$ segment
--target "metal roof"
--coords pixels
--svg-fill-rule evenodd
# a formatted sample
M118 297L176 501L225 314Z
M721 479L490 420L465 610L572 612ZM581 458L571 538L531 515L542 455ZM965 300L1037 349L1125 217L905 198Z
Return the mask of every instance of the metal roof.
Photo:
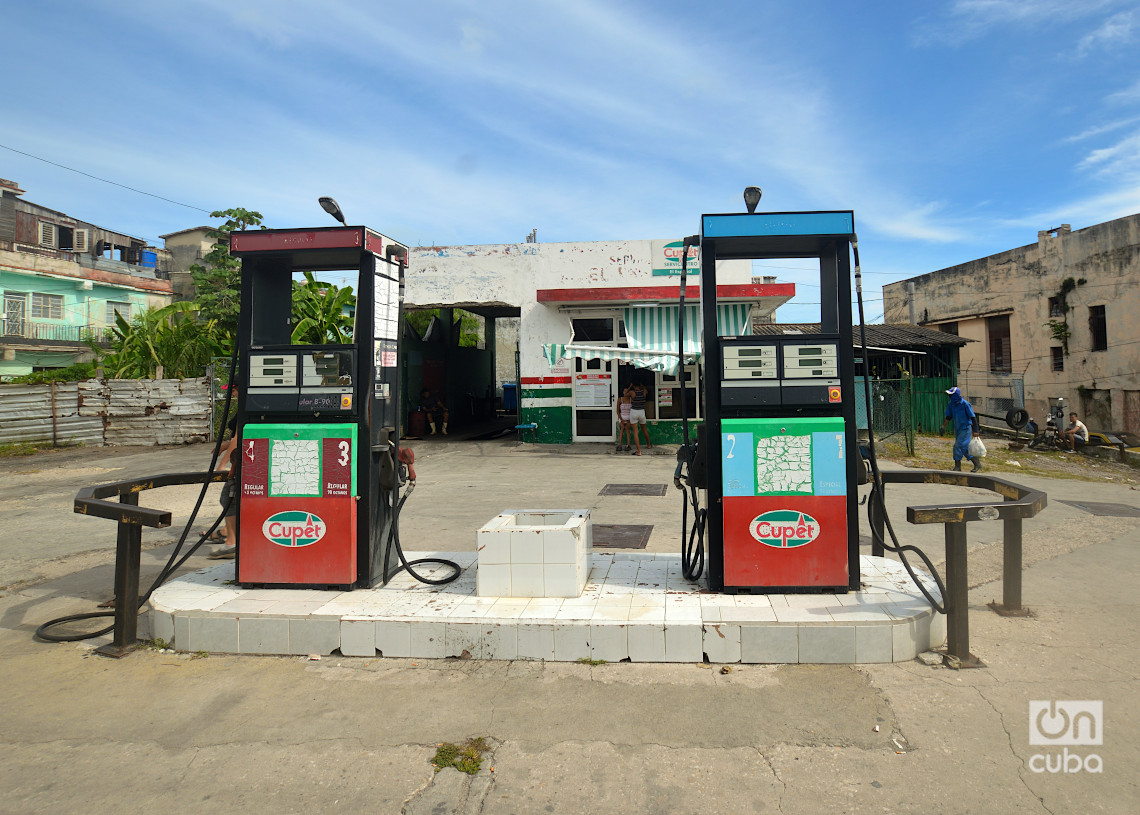
M866 343L870 346L901 348L915 347L922 348L950 346L962 347L973 340L938 330L912 324L867 324L866 329ZM759 335L782 335L790 333L818 333L821 328L820 323L802 324L768 323L754 322L754 332ZM859 326L853 326L855 341L859 342Z

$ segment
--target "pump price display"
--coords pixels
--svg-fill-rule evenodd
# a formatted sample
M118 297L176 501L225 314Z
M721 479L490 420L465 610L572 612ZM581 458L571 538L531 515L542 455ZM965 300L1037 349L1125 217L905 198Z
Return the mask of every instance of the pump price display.
M285 497L290 496L343 497L356 495L355 470L356 424L266 424L245 426L240 447L242 454L242 497Z

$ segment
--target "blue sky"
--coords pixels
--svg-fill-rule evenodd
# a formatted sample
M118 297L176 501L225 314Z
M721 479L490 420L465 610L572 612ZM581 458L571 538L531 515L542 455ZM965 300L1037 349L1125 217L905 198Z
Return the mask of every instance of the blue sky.
M201 0L177 2L8 2L3 13L7 65L0 119L0 145L205 210L179 207L0 148L0 176L19 182L29 200L159 243L157 235L210 222L205 212L237 206L260 210L271 227L332 224L315 202L322 193L338 198L351 223L364 223L411 245L522 242L533 227L540 242L683 237L697 231L701 212L742 211L741 189L751 183L764 188L761 210L854 209L871 320L882 314L880 285L1036 241L1036 231L1071 223L1074 230L1140 210L1140 3L1111 0L1024 0L720 2L382 2ZM771 272L801 285L797 301L813 301L811 279L781 264ZM777 316L792 321L808 314L785 307Z

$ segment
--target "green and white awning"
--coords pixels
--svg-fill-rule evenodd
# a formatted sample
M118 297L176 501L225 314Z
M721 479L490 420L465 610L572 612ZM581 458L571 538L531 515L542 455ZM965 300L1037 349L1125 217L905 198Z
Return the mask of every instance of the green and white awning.
M624 361L637 367L673 374L677 371L679 306L657 306L649 308L623 308L627 347L595 346L580 344L547 344L543 346L545 356L552 368L561 359L576 358ZM718 336L736 336L751 334L751 303L731 303L717 306ZM685 363L690 364L699 358L701 351L701 319L699 306L685 306Z

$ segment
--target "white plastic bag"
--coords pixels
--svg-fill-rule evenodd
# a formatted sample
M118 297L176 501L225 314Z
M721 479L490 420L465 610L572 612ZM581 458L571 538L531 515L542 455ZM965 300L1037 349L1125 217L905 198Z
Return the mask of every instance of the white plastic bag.
M985 457L987 453L986 447L979 436L973 436L970 441L968 447L968 452L971 458L978 458Z

